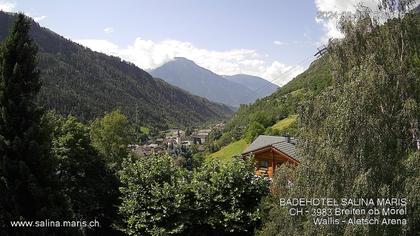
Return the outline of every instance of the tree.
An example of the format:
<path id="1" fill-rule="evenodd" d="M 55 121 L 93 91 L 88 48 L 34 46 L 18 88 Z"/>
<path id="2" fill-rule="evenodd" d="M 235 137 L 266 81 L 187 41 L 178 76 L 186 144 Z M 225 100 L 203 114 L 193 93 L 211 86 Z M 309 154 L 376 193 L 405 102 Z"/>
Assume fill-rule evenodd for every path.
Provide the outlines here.
<path id="1" fill-rule="evenodd" d="M 259 227 L 261 221 L 261 217 L 259 209 L 259 204 L 262 198 L 268 194 L 269 187 L 269 183 L 266 179 L 255 176 L 255 172 L 254 161 L 250 158 L 244 160 L 242 157 L 234 157 L 230 163 L 223 163 L 215 161 L 209 161 L 195 171 L 192 178 L 191 187 L 194 194 L 194 223 L 190 228 L 194 235 L 227 235 L 231 234 L 244 235 L 253 235 L 255 228 Z"/>
<path id="2" fill-rule="evenodd" d="M 92 123 L 91 128 L 91 137 L 93 145 L 106 160 L 108 164 L 112 170 L 119 170 L 123 159 L 128 156 L 128 146 L 132 141 L 134 136 L 134 132 L 126 116 L 122 114 L 119 110 L 116 110 L 106 115 L 101 119 L 97 119 Z"/>
<path id="3" fill-rule="evenodd" d="M 57 171 L 60 183 L 65 194 L 69 197 L 72 210 L 74 213 L 74 219 L 89 221 L 97 219 L 101 226 L 86 230 L 98 233 L 112 232 L 112 225 L 117 219 L 117 209 L 119 193 L 118 189 L 119 185 L 118 179 L 107 167 L 103 159 L 96 150 L 92 147 L 89 132 L 89 128 L 77 121 L 75 117 L 61 118 L 57 117 L 49 113 L 47 118 L 54 128 L 52 144 L 52 152 L 57 160 Z"/>
<path id="4" fill-rule="evenodd" d="M 52 158 L 49 154 L 50 142 L 48 133 L 41 123 L 42 110 L 35 104 L 35 98 L 40 88 L 39 72 L 36 68 L 36 58 L 37 48 L 33 44 L 29 34 L 30 24 L 23 14 L 19 14 L 11 31 L 1 48 L 0 61 L 0 193 L 0 225 L 9 226 L 11 220 L 36 220 L 47 219 L 56 220 L 70 217 L 64 196 L 61 193 L 54 170 L 54 163 Z"/>
<path id="5" fill-rule="evenodd" d="M 248 143 L 250 143 L 259 135 L 263 134 L 265 130 L 264 126 L 257 122 L 258 121 L 253 121 L 249 126 L 244 136 Z"/>
<path id="6" fill-rule="evenodd" d="M 406 196 L 409 201 L 407 205 L 407 217 L 409 220 L 405 230 L 407 232 L 420 232 L 420 209 L 418 205 L 420 201 L 420 188 L 417 186 L 420 186 L 420 153 L 418 150 L 417 152 L 410 154 L 408 159 L 404 162 L 406 173 L 406 177 L 404 185 L 405 187 L 404 192 L 404 196 Z"/>
<path id="7" fill-rule="evenodd" d="M 403 5 L 408 1 L 382 1 L 384 7 L 393 11 L 395 18 L 390 19 L 382 26 L 368 9 L 362 8 L 355 15 L 342 18 L 340 26 L 345 35 L 344 39 L 330 42 L 328 49 L 331 59 L 327 61 L 332 65 L 333 83 L 331 87 L 303 104 L 299 113 L 299 142 L 302 161 L 292 174 L 288 171 L 279 171 L 273 181 L 287 191 L 274 191 L 272 196 L 275 200 L 269 218 L 261 232 L 262 235 L 293 235 L 297 234 L 310 235 L 412 235 L 416 233 L 415 225 L 408 227 L 400 225 L 371 225 L 333 224 L 319 227 L 313 224 L 314 217 L 309 215 L 294 217 L 289 215 L 286 207 L 278 206 L 278 198 L 317 198 L 326 197 L 338 199 L 345 198 L 373 198 L 408 197 L 410 207 L 414 207 L 418 192 L 413 190 L 407 183 L 417 183 L 418 173 L 414 174 L 415 167 L 411 164 L 418 162 L 417 155 L 410 158 L 410 153 L 416 152 L 412 132 L 413 117 L 419 119 L 418 106 L 420 99 L 420 64 L 418 58 L 420 47 L 418 35 L 420 35 L 420 24 L 418 15 L 405 12 L 394 12 L 395 9 L 407 9 Z M 338 216 L 338 220 L 347 220 L 349 216 Z M 284 181 L 289 178 L 293 184 L 286 185 Z M 418 218 L 407 219 L 418 222 Z"/>
<path id="8" fill-rule="evenodd" d="M 191 201 L 188 197 L 189 182 L 185 170 L 173 163 L 171 156 L 147 156 L 140 158 L 129 158 L 124 161 L 122 165 L 122 169 L 119 174 L 122 185 L 120 189 L 122 197 L 122 203 L 120 207 L 120 213 L 123 219 L 126 233 L 130 235 L 157 235 L 180 234 L 186 230 L 186 226 L 190 223 L 191 217 L 189 210 L 191 206 Z"/>

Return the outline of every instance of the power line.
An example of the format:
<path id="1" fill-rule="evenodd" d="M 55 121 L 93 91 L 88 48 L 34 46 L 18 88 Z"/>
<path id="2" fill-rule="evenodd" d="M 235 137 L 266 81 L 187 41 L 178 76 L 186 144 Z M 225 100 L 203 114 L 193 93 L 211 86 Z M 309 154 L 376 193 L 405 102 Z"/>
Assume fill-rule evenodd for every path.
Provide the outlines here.
<path id="1" fill-rule="evenodd" d="M 279 75 L 286 75 L 290 73 L 295 70 L 301 68 L 299 67 L 304 65 L 303 64 L 310 60 L 314 56 L 310 56 L 306 58 L 293 67 L 288 70 L 287 70 L 281 74 Z M 280 79 L 286 78 L 284 77 L 277 77 L 277 78 L 269 82 L 271 82 L 272 83 Z"/>
<path id="2" fill-rule="evenodd" d="M 308 56 L 308 57 L 304 59 L 299 62 L 294 66 L 283 72 L 275 79 L 268 82 L 275 84 L 274 83 L 274 82 L 280 79 L 282 79 L 286 78 L 286 75 L 289 74 L 294 71 L 298 69 L 300 69 L 301 66 L 308 61 L 314 57 L 312 56 Z M 258 91 L 269 86 L 270 85 L 266 84 L 254 90 L 253 92 L 258 95 Z M 239 101 L 248 97 L 249 96 L 243 96 Z"/>

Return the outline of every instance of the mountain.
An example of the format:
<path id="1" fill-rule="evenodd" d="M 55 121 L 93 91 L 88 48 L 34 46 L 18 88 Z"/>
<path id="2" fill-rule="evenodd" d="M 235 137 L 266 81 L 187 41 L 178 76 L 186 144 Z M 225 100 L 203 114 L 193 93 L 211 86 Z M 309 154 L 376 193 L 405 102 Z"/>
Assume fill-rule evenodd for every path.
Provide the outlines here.
<path id="1" fill-rule="evenodd" d="M 54 110 L 63 115 L 73 115 L 83 120 L 87 121 L 99 116 L 116 108 L 120 108 L 131 120 L 143 125 L 162 127 L 195 125 L 212 120 L 224 119 L 232 113 L 229 107 L 211 102 L 206 99 L 196 96 L 173 86 L 160 79 L 154 79 L 151 75 L 132 64 L 118 58 L 95 52 L 87 48 L 77 44 L 47 29 L 32 21 L 31 35 L 39 48 L 38 57 L 38 65 L 41 72 L 41 79 L 43 86 L 39 95 L 39 102 L 47 109 Z M 14 14 L 5 13 L 0 11 L 0 41 L 6 37 L 15 18 Z"/>
<path id="2" fill-rule="evenodd" d="M 255 92 L 243 85 L 229 80 L 211 71 L 199 66 L 192 61 L 181 57 L 176 57 L 176 58 L 153 70 L 151 73 L 154 77 L 162 79 L 171 84 L 186 90 L 196 95 L 201 96 L 213 101 L 237 107 L 241 104 L 247 104 L 255 101 L 258 97 Z"/>
<path id="3" fill-rule="evenodd" d="M 253 91 L 255 93 L 261 97 L 264 97 L 270 95 L 274 92 L 279 88 L 278 86 L 260 77 L 243 74 L 236 74 L 238 75 L 225 76 L 223 77 L 231 81 L 242 85 Z"/>

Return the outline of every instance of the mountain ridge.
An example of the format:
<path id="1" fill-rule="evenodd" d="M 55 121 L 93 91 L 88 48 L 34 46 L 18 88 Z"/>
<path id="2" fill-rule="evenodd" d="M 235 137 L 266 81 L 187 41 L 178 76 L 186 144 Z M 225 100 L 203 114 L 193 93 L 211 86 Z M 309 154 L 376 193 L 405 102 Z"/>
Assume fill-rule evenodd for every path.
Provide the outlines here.
<path id="1" fill-rule="evenodd" d="M 117 57 L 107 55 L 93 51 L 59 35 L 31 20 L 32 24 L 30 33 L 38 48 L 38 67 L 41 71 L 41 80 L 43 84 L 37 101 L 47 109 L 54 110 L 63 115 L 73 115 L 85 121 L 91 120 L 119 107 L 132 121 L 146 125 L 160 127 L 181 127 L 200 124 L 212 120 L 222 120 L 229 116 L 232 112 L 230 108 L 224 105 L 211 102 L 204 98 L 194 96 L 159 79 L 155 79 L 145 71 L 132 64 Z M 16 14 L 0 12 L 0 42 L 6 37 Z"/>
<path id="2" fill-rule="evenodd" d="M 246 74 L 236 74 L 234 75 L 224 75 L 223 77 L 233 82 L 238 83 L 250 89 L 254 92 L 259 96 L 264 97 L 268 96 L 275 92 L 280 87 L 275 84 L 271 83 L 271 82 L 260 77 Z"/>
<path id="3" fill-rule="evenodd" d="M 231 106 L 237 107 L 242 104 L 247 104 L 253 102 L 260 97 L 256 95 L 254 91 L 241 84 L 229 80 L 205 68 L 198 65 L 192 60 L 182 57 L 175 57 L 174 59 L 151 71 L 152 75 L 157 78 L 160 78 L 173 85 L 188 91 L 193 94 L 204 97 L 212 101 L 225 104 Z"/>

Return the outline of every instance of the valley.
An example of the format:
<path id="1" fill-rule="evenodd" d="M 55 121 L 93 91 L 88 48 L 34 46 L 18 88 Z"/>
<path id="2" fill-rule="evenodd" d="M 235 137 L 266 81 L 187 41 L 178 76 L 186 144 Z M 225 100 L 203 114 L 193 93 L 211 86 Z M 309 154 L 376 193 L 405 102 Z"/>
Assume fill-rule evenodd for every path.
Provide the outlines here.
<path id="1" fill-rule="evenodd" d="M 420 6 L 416 1 L 343 2 L 339 0 L 302 2 L 290 1 L 240 2 L 204 1 L 199 4 L 188 1 L 99 2 L 37 2 L 0 0 L 0 235 L 207 235 L 212 236 L 333 235 L 414 235 L 419 232 L 420 140 Z M 382 210 L 371 204 L 375 198 L 383 205 L 390 199 L 388 206 Z"/>

